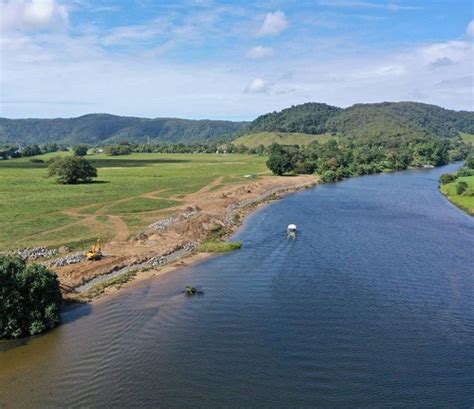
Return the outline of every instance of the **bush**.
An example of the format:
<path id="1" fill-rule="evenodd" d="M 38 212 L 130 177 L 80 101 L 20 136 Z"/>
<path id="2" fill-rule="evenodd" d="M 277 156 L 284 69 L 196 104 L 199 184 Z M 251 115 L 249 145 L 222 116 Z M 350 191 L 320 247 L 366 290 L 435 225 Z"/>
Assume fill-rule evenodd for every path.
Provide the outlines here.
<path id="1" fill-rule="evenodd" d="M 64 184 L 73 184 L 89 182 L 94 178 L 97 177 L 97 169 L 91 165 L 89 161 L 83 158 L 77 157 L 56 157 L 50 163 L 48 177 L 57 176 L 57 182 Z"/>
<path id="2" fill-rule="evenodd" d="M 465 177 L 474 175 L 474 169 L 469 169 L 465 167 L 461 167 L 456 173 L 456 177 Z"/>
<path id="3" fill-rule="evenodd" d="M 34 163 L 45 163 L 44 160 L 36 158 L 31 158 L 33 159 L 29 159 L 29 162 Z"/>
<path id="4" fill-rule="evenodd" d="M 468 184 L 464 181 L 459 181 L 456 187 L 456 193 L 459 195 L 463 194 L 466 190 L 468 188 Z"/>
<path id="5" fill-rule="evenodd" d="M 446 174 L 442 174 L 439 179 L 439 182 L 444 185 L 445 184 L 450 183 L 456 180 L 456 176 L 453 174 L 448 173 Z"/>
<path id="6" fill-rule="evenodd" d="M 297 164 L 294 170 L 295 173 L 300 174 L 313 174 L 315 170 L 315 166 L 313 163 L 307 162 L 301 162 Z"/>
<path id="7" fill-rule="evenodd" d="M 470 155 L 465 161 L 464 166 L 469 169 L 474 169 L 474 155 Z"/>
<path id="8" fill-rule="evenodd" d="M 72 148 L 73 150 L 74 155 L 77 156 L 81 157 L 87 155 L 88 149 L 89 148 L 85 145 L 77 145 Z"/>
<path id="9" fill-rule="evenodd" d="M 35 335 L 57 326 L 60 321 L 60 306 L 62 298 L 57 277 L 44 266 L 37 264 L 27 266 L 24 260 L 18 257 L 0 256 L 0 338 L 15 338 L 27 335 Z"/>
<path id="10" fill-rule="evenodd" d="M 331 170 L 328 170 L 323 173 L 321 178 L 324 183 L 333 182 L 337 180 L 337 176 L 335 172 Z"/>
<path id="11" fill-rule="evenodd" d="M 131 153 L 131 149 L 129 145 L 108 145 L 104 147 L 104 153 L 110 156 L 127 155 Z"/>

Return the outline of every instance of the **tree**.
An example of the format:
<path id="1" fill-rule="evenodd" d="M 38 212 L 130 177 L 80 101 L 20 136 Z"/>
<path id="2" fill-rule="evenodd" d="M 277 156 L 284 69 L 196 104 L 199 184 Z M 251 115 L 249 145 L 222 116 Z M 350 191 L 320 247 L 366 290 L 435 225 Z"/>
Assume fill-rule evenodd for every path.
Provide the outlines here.
<path id="1" fill-rule="evenodd" d="M 465 161 L 464 166 L 469 169 L 474 169 L 474 155 L 470 155 Z"/>
<path id="2" fill-rule="evenodd" d="M 79 157 L 86 156 L 88 151 L 88 147 L 85 145 L 77 145 L 72 148 L 75 156 L 81 156 Z"/>
<path id="3" fill-rule="evenodd" d="M 24 157 L 28 157 L 33 156 L 40 155 L 43 153 L 38 145 L 28 145 L 21 151 L 21 155 Z"/>
<path id="4" fill-rule="evenodd" d="M 288 151 L 283 147 L 279 145 L 275 144 L 270 146 L 270 156 L 266 163 L 267 167 L 275 174 L 280 176 L 284 174 L 293 170 L 294 164 L 293 166 L 292 158 Z"/>
<path id="5" fill-rule="evenodd" d="M 57 157 L 52 160 L 49 166 L 48 177 L 57 176 L 58 183 L 67 184 L 73 184 L 90 182 L 93 178 L 97 177 L 97 169 L 86 159 L 78 157 Z"/>
<path id="6" fill-rule="evenodd" d="M 60 307 L 62 299 L 57 276 L 44 266 L 37 264 L 27 266 L 25 261 L 18 257 L 6 256 L 0 256 L 0 338 L 15 338 L 26 335 L 34 335 L 45 331 L 58 325 L 60 321 Z"/>

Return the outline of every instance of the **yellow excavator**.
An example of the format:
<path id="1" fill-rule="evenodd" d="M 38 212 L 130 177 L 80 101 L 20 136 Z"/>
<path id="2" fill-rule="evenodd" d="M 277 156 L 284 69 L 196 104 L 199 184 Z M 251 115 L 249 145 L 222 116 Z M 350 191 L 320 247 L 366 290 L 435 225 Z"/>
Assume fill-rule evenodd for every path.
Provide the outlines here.
<path id="1" fill-rule="evenodd" d="M 87 259 L 87 260 L 91 261 L 100 260 L 103 256 L 100 245 L 100 241 L 98 238 L 96 242 L 91 248 L 85 255 Z"/>

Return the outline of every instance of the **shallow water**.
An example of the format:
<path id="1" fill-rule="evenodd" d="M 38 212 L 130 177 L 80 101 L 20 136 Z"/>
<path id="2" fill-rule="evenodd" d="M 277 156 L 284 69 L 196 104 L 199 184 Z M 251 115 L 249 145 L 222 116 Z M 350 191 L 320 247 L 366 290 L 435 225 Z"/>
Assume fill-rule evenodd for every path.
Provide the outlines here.
<path id="1" fill-rule="evenodd" d="M 452 167 L 362 177 L 294 194 L 253 214 L 234 238 L 243 242 L 243 249 L 178 271 L 158 279 L 138 283 L 99 305 L 82 307 L 64 315 L 65 324 L 46 335 L 26 341 L 0 343 L 0 407 L 159 407 L 166 408 L 253 407 L 257 408 L 412 407 L 472 408 L 474 404 L 474 220 L 448 203 L 437 191 L 437 177 Z M 204 296 L 186 297 L 180 292 L 187 283 L 205 288 Z M 294 222 L 301 228 L 296 240 L 287 240 L 285 227 Z"/>

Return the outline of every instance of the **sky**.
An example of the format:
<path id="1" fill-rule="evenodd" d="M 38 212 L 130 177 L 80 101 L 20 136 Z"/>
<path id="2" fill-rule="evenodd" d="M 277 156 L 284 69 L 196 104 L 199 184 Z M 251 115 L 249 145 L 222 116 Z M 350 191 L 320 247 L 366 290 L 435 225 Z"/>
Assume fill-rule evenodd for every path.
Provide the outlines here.
<path id="1" fill-rule="evenodd" d="M 96 112 L 145 117 L 169 117 L 250 120 L 261 114 L 310 101 L 345 107 L 357 103 L 410 100 L 433 104 L 456 110 L 474 110 L 474 2 L 470 0 L 274 0 L 248 1 L 188 0 L 175 1 L 161 0 L 0 0 L 0 116 L 13 118 L 34 117 L 71 117 Z"/>

